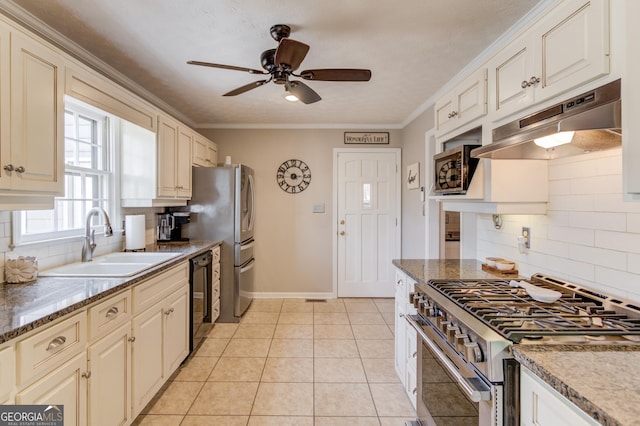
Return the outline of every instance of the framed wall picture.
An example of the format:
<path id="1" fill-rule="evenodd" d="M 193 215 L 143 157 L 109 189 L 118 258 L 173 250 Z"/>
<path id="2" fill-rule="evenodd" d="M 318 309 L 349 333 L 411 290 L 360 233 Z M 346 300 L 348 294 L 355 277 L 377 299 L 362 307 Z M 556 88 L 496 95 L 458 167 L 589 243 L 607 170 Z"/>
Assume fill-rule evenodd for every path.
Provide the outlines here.
<path id="1" fill-rule="evenodd" d="M 408 189 L 418 189 L 420 186 L 419 163 L 420 162 L 416 162 L 407 166 L 407 175 L 406 180 Z"/>

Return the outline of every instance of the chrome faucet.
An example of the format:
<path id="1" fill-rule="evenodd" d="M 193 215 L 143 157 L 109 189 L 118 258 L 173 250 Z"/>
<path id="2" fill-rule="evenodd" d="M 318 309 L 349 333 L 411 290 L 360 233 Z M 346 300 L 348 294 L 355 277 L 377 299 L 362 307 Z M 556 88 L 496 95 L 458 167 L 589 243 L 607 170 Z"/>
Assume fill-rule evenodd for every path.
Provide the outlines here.
<path id="1" fill-rule="evenodd" d="M 94 207 L 89 210 L 86 217 L 85 234 L 82 251 L 82 255 L 81 262 L 92 262 L 93 252 L 96 246 L 95 239 L 95 229 L 91 229 L 91 219 L 94 214 L 99 214 L 105 222 L 104 226 L 105 230 L 105 236 L 112 236 L 113 233 L 109 218 L 106 212 L 100 207 Z"/>

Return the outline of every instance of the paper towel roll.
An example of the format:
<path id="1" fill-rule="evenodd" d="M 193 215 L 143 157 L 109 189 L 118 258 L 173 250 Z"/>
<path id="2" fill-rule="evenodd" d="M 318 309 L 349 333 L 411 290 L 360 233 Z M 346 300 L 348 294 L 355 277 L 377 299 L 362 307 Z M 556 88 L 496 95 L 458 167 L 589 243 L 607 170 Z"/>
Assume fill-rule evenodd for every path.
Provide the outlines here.
<path id="1" fill-rule="evenodd" d="M 137 250 L 145 248 L 145 215 L 125 215 L 125 250 Z"/>

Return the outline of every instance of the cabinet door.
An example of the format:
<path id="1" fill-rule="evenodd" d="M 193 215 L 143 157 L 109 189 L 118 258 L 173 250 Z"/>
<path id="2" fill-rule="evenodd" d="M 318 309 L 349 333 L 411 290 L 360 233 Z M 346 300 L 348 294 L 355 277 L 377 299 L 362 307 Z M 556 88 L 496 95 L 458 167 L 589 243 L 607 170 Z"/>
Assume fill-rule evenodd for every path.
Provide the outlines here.
<path id="1" fill-rule="evenodd" d="M 176 150 L 178 138 L 178 128 L 177 124 L 160 117 L 158 127 L 158 154 L 157 175 L 158 197 L 175 197 L 177 188 L 176 171 Z"/>
<path id="2" fill-rule="evenodd" d="M 521 425 L 526 426 L 551 425 L 558 426 L 577 426 L 598 425 L 598 423 L 584 412 L 545 383 L 529 370 L 522 366 L 521 371 Z"/>
<path id="3" fill-rule="evenodd" d="M 189 289 L 187 285 L 184 288 L 174 293 L 167 298 L 165 313 L 165 321 L 166 321 L 164 342 L 165 358 L 165 376 L 167 377 L 175 371 L 188 354 L 189 348 Z"/>
<path id="4" fill-rule="evenodd" d="M 192 192 L 191 184 L 192 178 L 191 168 L 192 166 L 192 151 L 193 133 L 186 128 L 180 126 L 179 130 L 177 143 L 177 147 L 175 155 L 176 167 L 176 187 L 177 191 L 176 195 L 181 198 L 191 198 Z"/>
<path id="5" fill-rule="evenodd" d="M 64 426 L 83 426 L 87 424 L 87 379 L 82 375 L 86 372 L 87 360 L 86 353 L 83 352 L 22 391 L 17 394 L 15 398 L 16 404 L 35 404 L 64 406 Z"/>
<path id="6" fill-rule="evenodd" d="M 10 188 L 11 179 L 10 175 L 4 170 L 4 166 L 11 164 L 11 150 L 9 124 L 10 124 L 10 62 L 10 38 L 9 31 L 4 27 L 0 25 L 0 188 Z"/>
<path id="7" fill-rule="evenodd" d="M 90 346 L 88 350 L 89 371 L 91 372 L 88 398 L 89 402 L 89 425 L 123 425 L 131 422 L 131 359 L 130 342 L 131 324 L 127 323 Z"/>
<path id="8" fill-rule="evenodd" d="M 13 172 L 12 189 L 48 192 L 60 195 L 64 195 L 64 135 L 63 131 L 64 117 L 63 91 L 64 87 L 63 71 L 64 67 L 63 61 L 56 53 L 45 46 L 15 31 L 11 36 L 11 163 L 15 169 L 23 172 Z"/>
<path id="9" fill-rule="evenodd" d="M 7 399 L 16 381 L 15 368 L 15 355 L 13 345 L 0 350 L 0 400 Z"/>
<path id="10" fill-rule="evenodd" d="M 524 108 L 532 103 L 534 98 L 534 89 L 526 84 L 534 74 L 534 56 L 533 37 L 527 36 L 515 40 L 495 56 L 489 63 L 490 77 L 490 86 L 494 88 L 492 104 L 499 116 L 504 116 Z"/>
<path id="11" fill-rule="evenodd" d="M 208 162 L 209 155 L 208 148 L 208 141 L 200 136 L 196 135 L 193 140 L 192 155 L 192 161 L 193 165 L 202 167 L 206 167 L 211 166 Z"/>
<path id="12" fill-rule="evenodd" d="M 455 109 L 453 94 L 447 94 L 436 102 L 435 107 L 436 135 L 441 135 L 454 128 L 454 116 L 452 113 Z"/>
<path id="13" fill-rule="evenodd" d="M 207 145 L 208 157 L 207 161 L 209 166 L 216 166 L 218 162 L 217 148 L 217 144 L 215 142 L 209 141 Z"/>
<path id="14" fill-rule="evenodd" d="M 536 102 L 544 100 L 571 89 L 605 74 L 609 73 L 609 0 L 571 0 L 563 3 L 558 9 L 553 11 L 540 38 L 540 93 L 536 93 Z"/>
<path id="15" fill-rule="evenodd" d="M 164 301 L 160 301 L 139 315 L 134 317 L 132 325 L 134 341 L 132 352 L 132 380 L 133 418 L 142 410 L 164 383 L 163 366 L 164 305 Z"/>

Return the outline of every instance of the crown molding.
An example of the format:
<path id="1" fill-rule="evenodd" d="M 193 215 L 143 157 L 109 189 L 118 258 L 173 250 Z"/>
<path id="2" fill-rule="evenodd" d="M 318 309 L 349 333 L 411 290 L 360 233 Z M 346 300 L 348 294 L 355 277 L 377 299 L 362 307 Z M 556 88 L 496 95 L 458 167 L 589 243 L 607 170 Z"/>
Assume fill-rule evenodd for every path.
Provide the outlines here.
<path id="1" fill-rule="evenodd" d="M 338 129 L 342 130 L 346 129 L 361 130 L 386 130 L 384 129 L 400 130 L 404 127 L 400 124 L 362 124 L 346 123 L 324 124 L 315 124 L 311 123 L 307 124 L 293 123 L 271 124 L 241 123 L 226 124 L 204 123 L 200 123 L 195 126 L 195 129 Z"/>

